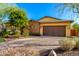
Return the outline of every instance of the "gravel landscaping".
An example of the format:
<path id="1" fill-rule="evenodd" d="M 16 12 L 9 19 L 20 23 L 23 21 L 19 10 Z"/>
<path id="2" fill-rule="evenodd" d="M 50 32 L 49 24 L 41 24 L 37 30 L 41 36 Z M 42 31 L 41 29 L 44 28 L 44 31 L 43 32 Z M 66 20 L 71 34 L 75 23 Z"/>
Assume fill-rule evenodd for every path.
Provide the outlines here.
<path id="1" fill-rule="evenodd" d="M 77 56 L 78 55 L 79 57 L 79 52 L 78 54 L 79 50 L 69 51 L 63 51 L 60 49 L 58 48 L 60 47 L 58 41 L 62 39 L 67 39 L 64 37 L 27 37 L 29 38 L 26 38 L 22 39 L 24 38 L 18 39 L 17 39 L 9 41 L 4 42 L 0 44 L 0 56 L 49 56 L 47 55 L 52 56 L 54 55 L 51 53 L 49 53 L 53 50 L 56 52 L 57 56 L 68 56 L 66 55 L 71 56 Z"/>
<path id="2" fill-rule="evenodd" d="M 10 55 L 14 56 L 17 55 L 15 56 L 20 55 L 21 55 L 25 56 L 26 54 L 26 56 L 31 55 L 29 52 L 30 50 L 31 51 L 35 54 L 32 55 L 49 55 L 48 54 L 52 48 L 53 49 L 59 47 L 58 44 L 58 43 L 57 39 L 59 38 L 47 37 L 30 37 L 26 38 L 16 39 L 13 40 L 4 42 L 0 44 L 0 55 L 5 55 L 3 56 L 8 55 L 12 56 Z M 56 40 L 54 40 L 55 38 Z M 41 52 L 40 53 L 40 51 L 41 51 Z M 48 51 L 49 51 L 49 52 L 48 53 Z M 22 52 L 22 53 L 21 54 L 21 52 Z M 27 54 L 27 53 L 28 53 L 29 54 Z M 28 51 L 28 50 L 29 50 L 29 51 Z"/>

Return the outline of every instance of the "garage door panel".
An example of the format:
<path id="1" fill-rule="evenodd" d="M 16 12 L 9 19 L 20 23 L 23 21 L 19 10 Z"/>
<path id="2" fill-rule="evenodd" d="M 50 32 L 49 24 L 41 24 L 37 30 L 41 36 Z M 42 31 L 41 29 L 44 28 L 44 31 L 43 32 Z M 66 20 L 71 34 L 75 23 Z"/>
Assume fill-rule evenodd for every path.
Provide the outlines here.
<path id="1" fill-rule="evenodd" d="M 43 30 L 43 35 L 48 36 L 65 36 L 66 34 L 65 35 L 66 31 L 66 27 L 64 26 L 45 26 Z"/>

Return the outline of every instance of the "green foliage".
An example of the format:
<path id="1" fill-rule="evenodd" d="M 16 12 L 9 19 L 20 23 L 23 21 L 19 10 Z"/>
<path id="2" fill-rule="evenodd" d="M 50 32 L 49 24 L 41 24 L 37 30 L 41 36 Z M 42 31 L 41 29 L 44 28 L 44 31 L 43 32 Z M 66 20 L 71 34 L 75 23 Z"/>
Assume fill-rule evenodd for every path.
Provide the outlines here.
<path id="1" fill-rule="evenodd" d="M 1 34 L 0 32 L 1 37 L 8 37 L 9 33 L 10 32 L 6 29 L 2 29 L 3 28 L 7 28 L 5 26 L 4 19 L 8 17 L 9 15 L 7 11 L 7 9 L 11 8 L 12 6 L 13 8 L 16 7 L 16 4 L 12 4 L 4 3 L 0 3 L 0 24 L 2 28 L 1 27 L 2 30 Z M 6 21 L 5 20 L 5 22 L 6 22 Z"/>
<path id="2" fill-rule="evenodd" d="M 71 49 L 75 48 L 76 44 L 76 41 L 71 38 L 67 38 L 67 39 L 60 40 L 59 43 L 59 44 L 63 50 L 73 50 Z"/>
<path id="3" fill-rule="evenodd" d="M 75 48 L 79 48 L 79 37 L 75 37 L 74 40 L 76 41 L 76 45 Z"/>
<path id="4" fill-rule="evenodd" d="M 28 23 L 27 24 L 28 20 L 24 11 L 18 8 L 8 8 L 7 11 L 9 15 L 9 19 L 11 19 L 9 21 L 13 26 L 20 27 L 26 26 Z"/>
<path id="5" fill-rule="evenodd" d="M 13 7 L 15 8 L 10 8 L 6 9 L 7 14 L 8 12 L 9 18 L 11 20 L 8 21 L 10 25 L 17 27 L 19 27 L 22 34 L 23 31 L 23 28 L 27 28 L 28 26 L 28 18 L 26 17 L 26 13 L 22 10 L 18 8 Z"/>
<path id="6" fill-rule="evenodd" d="M 24 28 L 23 31 L 23 35 L 24 37 L 29 36 L 29 30 L 26 28 Z"/>
<path id="7" fill-rule="evenodd" d="M 4 38 L 0 38 L 0 43 L 5 42 L 5 39 Z"/>
<path id="8" fill-rule="evenodd" d="M 24 32 L 23 35 L 24 37 L 29 36 L 29 32 Z"/>
<path id="9" fill-rule="evenodd" d="M 3 29 L 1 32 L 1 37 L 5 37 L 4 38 L 9 36 L 9 31 L 7 29 Z"/>
<path id="10" fill-rule="evenodd" d="M 19 38 L 20 36 L 20 31 L 19 30 L 15 30 L 13 33 L 13 35 L 15 38 Z"/>
<path id="11" fill-rule="evenodd" d="M 9 6 L 9 3 L 8 6 L 7 5 L 7 4 L 0 4 L 1 7 L 2 5 L 7 7 L 4 8 L 0 9 L 0 26 L 1 24 L 4 28 L 5 23 L 4 25 L 4 22 L 2 21 L 4 17 L 5 19 L 6 17 L 7 16 L 9 20 L 8 20 L 7 24 L 8 22 L 9 26 L 12 26 L 16 28 L 17 29 L 18 27 L 21 32 L 20 34 L 23 34 L 23 30 L 24 28 L 28 28 L 29 23 L 28 25 L 28 19 L 25 11 L 21 9 L 20 9 L 17 7 L 14 6 L 10 7 L 12 6 L 8 7 Z M 8 35 L 8 34 L 7 30 L 2 30 L 1 35 L 3 37 L 7 37 Z M 14 33 L 18 35 L 16 35 L 14 36 L 19 36 L 18 32 Z"/>
<path id="12" fill-rule="evenodd" d="M 59 42 L 60 47 L 64 50 L 73 50 L 71 49 L 75 48 L 79 49 L 79 37 L 72 37 L 74 38 L 69 38 L 61 40 Z"/>
<path id="13" fill-rule="evenodd" d="M 7 14 L 6 9 L 12 7 L 17 7 L 16 4 L 12 4 L 6 3 L 0 3 L 0 18 L 3 22 L 4 18 L 8 17 L 7 16 Z"/>
<path id="14" fill-rule="evenodd" d="M 73 26 L 73 28 L 77 31 L 79 31 L 79 24 L 75 23 Z"/>

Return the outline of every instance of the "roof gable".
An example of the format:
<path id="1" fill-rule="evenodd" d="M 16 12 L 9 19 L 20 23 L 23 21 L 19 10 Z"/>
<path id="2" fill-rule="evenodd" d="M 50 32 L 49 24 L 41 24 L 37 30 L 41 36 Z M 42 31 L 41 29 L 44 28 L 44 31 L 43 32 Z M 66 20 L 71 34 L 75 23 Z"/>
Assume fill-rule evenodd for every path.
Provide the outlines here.
<path id="1" fill-rule="evenodd" d="M 46 16 L 42 18 L 37 22 L 66 22 L 64 21 L 74 22 L 71 20 L 65 20 L 59 19 L 52 17 Z"/>
<path id="2" fill-rule="evenodd" d="M 57 20 L 57 19 L 52 17 L 46 16 L 42 18 L 38 21 L 46 21 Z"/>

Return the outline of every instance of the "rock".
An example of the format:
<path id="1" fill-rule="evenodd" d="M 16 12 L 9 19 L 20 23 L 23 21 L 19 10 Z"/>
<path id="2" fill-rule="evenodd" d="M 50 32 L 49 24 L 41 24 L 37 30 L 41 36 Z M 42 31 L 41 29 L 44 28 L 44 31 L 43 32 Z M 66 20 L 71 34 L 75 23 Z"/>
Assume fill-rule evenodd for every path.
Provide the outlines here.
<path id="1" fill-rule="evenodd" d="M 42 56 L 48 56 L 51 50 L 52 49 L 44 49 L 39 51 L 41 57 Z"/>
<path id="2" fill-rule="evenodd" d="M 57 56 L 56 52 L 52 49 L 48 56 Z"/>

